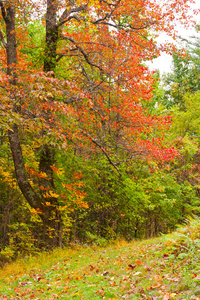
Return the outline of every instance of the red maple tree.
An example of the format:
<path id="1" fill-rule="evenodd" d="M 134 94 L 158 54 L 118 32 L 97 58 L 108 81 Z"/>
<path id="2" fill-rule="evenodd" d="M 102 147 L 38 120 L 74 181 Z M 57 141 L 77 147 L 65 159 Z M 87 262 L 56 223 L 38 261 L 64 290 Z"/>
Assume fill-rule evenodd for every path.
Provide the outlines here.
<path id="1" fill-rule="evenodd" d="M 60 202 L 53 192 L 49 197 L 47 206 L 45 196 L 47 190 L 55 191 L 53 174 L 55 161 L 55 149 L 59 147 L 63 149 L 74 146 L 78 149 L 89 149 L 90 154 L 100 150 L 116 170 L 120 173 L 117 167 L 117 162 L 130 159 L 136 155 L 143 156 L 149 156 L 165 160 L 171 159 L 176 154 L 172 149 L 165 149 L 162 145 L 162 140 L 153 136 L 154 128 L 169 122 L 166 118 L 161 119 L 147 114 L 141 101 L 151 101 L 154 80 L 151 73 L 145 65 L 145 60 L 149 60 L 160 54 L 155 42 L 155 33 L 162 31 L 174 36 L 174 25 L 178 19 L 184 22 L 188 22 L 187 13 L 189 5 L 193 1 L 179 0 L 164 1 L 132 0 L 125 1 L 121 0 L 65 1 L 52 0 L 32 2 L 20 0 L 5 1 L 1 0 L 0 33 L 1 46 L 0 53 L 1 66 L 0 75 L 0 92 L 1 96 L 0 113 L 2 119 L 0 123 L 3 130 L 8 132 L 10 145 L 13 157 L 17 182 L 22 193 L 28 202 L 38 213 L 46 226 L 54 227 L 55 233 L 55 244 L 61 244 L 61 217 L 58 207 Z M 25 135 L 34 142 L 39 139 L 38 162 L 39 166 L 36 172 L 39 190 L 31 185 L 27 172 L 31 173 L 30 169 L 25 167 L 22 148 L 25 139 Z M 36 24 L 41 30 L 38 38 L 34 39 L 27 22 Z M 38 53 L 38 39 L 44 43 Z"/>

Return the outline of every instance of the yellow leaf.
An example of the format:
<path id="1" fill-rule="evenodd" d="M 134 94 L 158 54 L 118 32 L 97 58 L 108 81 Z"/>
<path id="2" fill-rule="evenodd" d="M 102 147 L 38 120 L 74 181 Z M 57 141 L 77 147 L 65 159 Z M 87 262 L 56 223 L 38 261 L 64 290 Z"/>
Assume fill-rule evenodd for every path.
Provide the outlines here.
<path id="1" fill-rule="evenodd" d="M 58 198 L 60 196 L 58 194 L 50 190 L 49 193 L 51 197 Z"/>

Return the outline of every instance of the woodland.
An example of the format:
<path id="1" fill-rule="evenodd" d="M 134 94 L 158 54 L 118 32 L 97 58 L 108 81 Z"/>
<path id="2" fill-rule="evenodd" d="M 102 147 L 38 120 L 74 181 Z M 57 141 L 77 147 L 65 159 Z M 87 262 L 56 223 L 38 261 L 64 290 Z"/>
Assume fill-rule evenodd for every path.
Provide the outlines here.
<path id="1" fill-rule="evenodd" d="M 0 0 L 0 261 L 4 263 L 22 255 L 31 255 L 43 250 L 76 244 L 89 244 L 96 243 L 100 246 L 120 238 L 128 240 L 151 237 L 170 232 L 189 217 L 200 214 L 200 50 L 199 26 L 194 22 L 193 17 L 199 11 L 189 9 L 193 1 L 181 0 L 162 1 L 148 0 L 48 0 L 44 1 Z M 173 43 L 157 44 L 156 37 L 163 32 L 174 40 L 178 40 L 175 26 L 179 23 L 186 27 L 193 26 L 197 33 L 189 40 L 178 39 L 182 47 L 176 48 Z M 162 78 L 159 73 L 150 71 L 147 62 L 159 56 L 163 52 L 173 55 L 173 71 Z"/>

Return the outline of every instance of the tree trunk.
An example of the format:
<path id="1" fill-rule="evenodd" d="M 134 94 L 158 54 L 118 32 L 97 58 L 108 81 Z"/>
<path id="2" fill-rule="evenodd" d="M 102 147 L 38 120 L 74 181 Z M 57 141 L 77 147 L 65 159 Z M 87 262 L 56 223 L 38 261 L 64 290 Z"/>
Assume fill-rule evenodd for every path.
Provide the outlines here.
<path id="1" fill-rule="evenodd" d="M 35 192 L 29 182 L 25 167 L 24 162 L 21 146 L 18 133 L 18 127 L 15 123 L 12 127 L 12 130 L 9 130 L 8 135 L 9 133 L 9 141 L 12 153 L 15 170 L 15 172 L 19 187 L 22 193 L 30 205 L 32 207 L 37 210 L 38 210 L 42 213 L 44 207 L 41 203 L 41 200 Z"/>
<path id="2" fill-rule="evenodd" d="M 23 195 L 26 199 L 31 207 L 35 209 L 43 221 L 44 227 L 45 239 L 44 243 L 53 246 L 61 246 L 61 217 L 56 198 L 44 198 L 42 194 L 40 195 L 34 190 L 29 181 L 24 162 L 22 150 L 19 135 L 19 129 L 17 124 L 13 124 L 10 130 L 8 131 L 9 141 L 14 163 L 16 178 L 20 189 Z M 10 84 L 10 99 L 13 100 L 13 111 L 17 113 L 17 108 L 14 103 L 16 102 L 14 91 L 15 91 L 17 84 L 17 68 L 16 70 L 17 62 L 16 42 L 15 19 L 15 7 L 14 3 L 0 1 L 1 12 L 6 26 L 6 35 L 7 41 L 6 45 L 7 61 L 7 75 L 9 76 Z M 45 145 L 42 150 L 40 164 L 40 170 L 49 176 L 45 183 L 43 180 L 42 184 L 54 188 L 51 166 L 54 161 L 54 150 Z M 55 43 L 51 44 L 52 38 L 47 38 L 47 50 L 48 60 L 45 60 L 44 67 L 44 71 L 50 71 L 50 69 L 55 67 L 55 60 L 53 60 L 56 52 Z M 53 10 L 49 9 L 49 14 L 53 14 L 55 17 L 55 9 Z M 55 6 L 55 1 L 49 1 L 49 3 Z M 48 34 L 52 35 L 52 31 L 48 29 Z M 50 206 L 46 204 L 46 201 L 51 202 Z M 51 17 L 49 20 L 47 13 L 47 18 L 51 24 Z M 57 35 L 53 34 L 53 37 L 57 38 Z"/>
<path id="3" fill-rule="evenodd" d="M 45 50 L 44 67 L 44 71 L 47 72 L 53 71 L 54 73 L 56 66 L 56 54 L 57 50 L 58 34 L 58 27 L 56 21 L 56 15 L 57 7 L 56 0 L 48 0 L 47 3 L 46 22 L 46 46 Z"/>
<path id="4" fill-rule="evenodd" d="M 47 0 L 46 25 L 46 44 L 44 62 L 44 72 L 52 72 L 51 76 L 54 76 L 56 65 L 56 59 L 58 36 L 58 28 L 56 23 L 56 19 L 57 5 L 56 0 Z M 40 184 L 45 190 L 49 190 L 54 191 L 55 187 L 52 168 L 55 162 L 55 149 L 50 145 L 46 144 L 41 147 L 40 151 L 40 155 L 39 170 L 47 175 L 47 178 L 40 178 Z M 62 237 L 61 239 L 62 234 L 61 229 L 62 231 L 62 224 L 61 215 L 58 208 L 58 201 L 56 197 L 51 197 L 46 199 L 52 206 L 52 210 L 50 210 L 50 216 L 47 217 L 45 222 L 48 228 L 56 231 L 58 240 L 57 243 L 60 247 L 62 243 Z M 52 220 L 56 225 L 51 229 L 51 224 Z M 45 117 L 48 119 L 48 112 Z M 41 193 L 43 196 L 43 192 L 41 189 Z M 51 220 L 50 225 L 49 220 Z"/>

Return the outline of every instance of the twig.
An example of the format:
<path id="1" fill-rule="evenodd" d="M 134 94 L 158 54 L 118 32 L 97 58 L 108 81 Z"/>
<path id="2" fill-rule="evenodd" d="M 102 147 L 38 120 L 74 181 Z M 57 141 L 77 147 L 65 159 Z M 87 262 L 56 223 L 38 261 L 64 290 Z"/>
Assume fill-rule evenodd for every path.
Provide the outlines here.
<path id="1" fill-rule="evenodd" d="M 96 140 L 86 133 L 84 132 L 91 140 L 94 144 L 100 148 L 100 149 L 104 154 L 111 165 L 115 168 L 121 178 L 122 175 L 118 168 L 117 168 L 115 163 L 112 161 L 110 157 L 106 151 Z"/>

